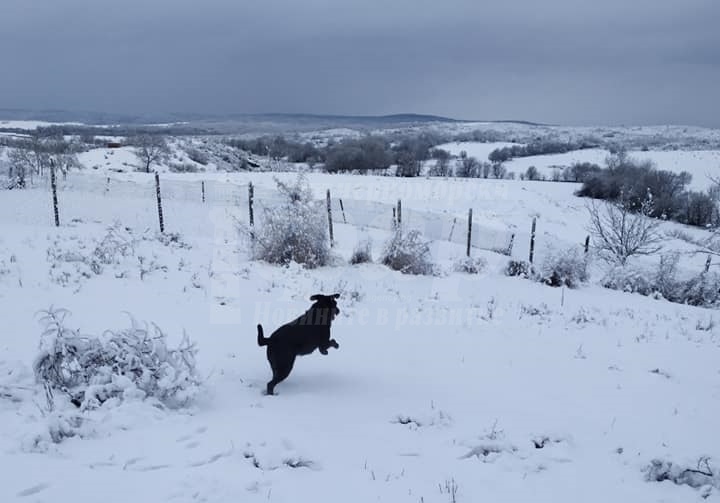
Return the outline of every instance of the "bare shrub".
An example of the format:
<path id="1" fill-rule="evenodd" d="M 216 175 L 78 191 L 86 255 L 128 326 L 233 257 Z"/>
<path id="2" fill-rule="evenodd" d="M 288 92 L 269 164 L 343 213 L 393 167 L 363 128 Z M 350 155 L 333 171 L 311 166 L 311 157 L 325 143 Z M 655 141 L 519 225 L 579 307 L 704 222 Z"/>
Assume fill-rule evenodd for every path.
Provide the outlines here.
<path id="1" fill-rule="evenodd" d="M 321 201 L 313 201 L 312 192 L 305 178 L 301 173 L 293 184 L 286 184 L 276 179 L 277 188 L 283 197 L 282 203 L 278 207 L 264 208 L 261 221 L 261 225 L 255 235 L 253 250 L 253 259 L 284 265 L 295 262 L 311 268 L 328 265 L 331 255 L 329 239 L 327 232 L 327 216 Z"/>
<path id="2" fill-rule="evenodd" d="M 625 266 L 616 266 L 609 270 L 601 281 L 601 285 L 606 288 L 622 291 L 629 293 L 638 293 L 646 296 L 650 295 L 656 290 L 652 280 L 652 275 L 649 271 L 627 265 Z"/>
<path id="3" fill-rule="evenodd" d="M 679 253 L 673 252 L 661 255 L 660 262 L 656 270 L 653 281 L 653 289 L 663 297 L 671 301 L 676 297 L 678 288 L 677 272 L 679 259 Z"/>
<path id="4" fill-rule="evenodd" d="M 123 266 L 138 265 L 141 279 L 152 270 L 167 270 L 167 266 L 156 261 L 157 257 L 154 251 L 157 242 L 170 249 L 186 249 L 190 247 L 178 233 L 155 233 L 147 230 L 140 235 L 134 234 L 132 230 L 117 221 L 107 228 L 106 233 L 99 241 L 91 237 L 74 235 L 68 237 L 57 236 L 47 250 L 47 259 L 50 266 L 50 277 L 52 281 L 63 286 L 74 286 L 79 289 L 84 281 L 104 272 L 106 268 L 115 268 L 116 274 L 126 275 L 130 270 L 117 271 L 117 268 Z M 145 267 L 151 262 L 156 262 L 152 268 Z M 152 256 L 149 263 L 144 253 Z"/>
<path id="5" fill-rule="evenodd" d="M 588 279 L 587 266 L 587 259 L 579 248 L 569 248 L 567 249 L 554 251 L 546 256 L 541 263 L 537 273 L 537 279 L 545 284 L 556 287 L 562 286 L 566 286 L 570 288 L 575 288 Z"/>
<path id="6" fill-rule="evenodd" d="M 195 363 L 196 348 L 185 334 L 178 348 L 168 348 L 166 335 L 156 325 L 152 325 L 152 330 L 132 319 L 131 327 L 120 331 L 107 331 L 101 337 L 84 335 L 65 326 L 65 320 L 69 311 L 51 308 L 43 313 L 41 322 L 44 326 L 39 351 L 33 365 L 36 379 L 51 390 L 67 393 L 74 404 L 84 410 L 98 407 L 110 398 L 124 399 L 130 396 L 138 398 L 154 398 L 165 406 L 173 408 L 185 406 L 193 400 L 199 390 L 200 382 Z"/>
<path id="7" fill-rule="evenodd" d="M 198 168 L 198 166 L 192 163 L 182 162 L 184 163 L 171 163 L 167 166 L 171 172 L 178 173 L 195 173 L 199 171 L 203 170 L 203 168 Z"/>
<path id="8" fill-rule="evenodd" d="M 454 272 L 461 272 L 471 274 L 478 274 L 485 270 L 487 266 L 487 262 L 484 258 L 480 257 L 475 258 L 471 257 L 465 257 L 458 259 L 454 262 L 453 267 Z"/>
<path id="9" fill-rule="evenodd" d="M 603 287 L 667 300 L 676 303 L 705 307 L 714 307 L 720 304 L 720 274 L 713 272 L 703 272 L 687 279 L 676 279 L 676 273 L 677 259 L 671 254 L 663 258 L 655 271 L 645 268 L 640 268 L 628 265 L 615 267 L 606 274 L 601 283 Z"/>
<path id="10" fill-rule="evenodd" d="M 720 275 L 714 272 L 703 272 L 682 283 L 680 287 L 679 297 L 673 300 L 680 303 L 696 306 L 701 306 L 708 307 L 717 306 L 720 301 Z"/>
<path id="11" fill-rule="evenodd" d="M 428 243 L 422 239 L 421 233 L 417 230 L 412 230 L 404 234 L 399 229 L 394 232 L 392 237 L 386 245 L 381 258 L 381 262 L 392 269 L 399 271 L 405 274 L 424 275 L 430 275 L 434 273 L 435 268 L 432 262 Z"/>
<path id="12" fill-rule="evenodd" d="M 360 241 L 356 246 L 352 254 L 350 259 L 350 263 L 354 265 L 364 263 L 372 263 L 372 241 L 368 238 Z"/>
<path id="13" fill-rule="evenodd" d="M 210 162 L 209 154 L 194 147 L 190 147 L 186 149 L 186 153 L 189 159 L 201 165 L 205 166 Z"/>
<path id="14" fill-rule="evenodd" d="M 696 489 L 708 489 L 713 488 L 720 489 L 720 475 L 714 470 L 710 463 L 709 458 L 702 456 L 694 466 L 685 466 L 672 462 L 659 459 L 655 459 L 644 469 L 646 481 L 659 482 L 669 481 L 679 485 L 686 485 Z M 706 498 L 709 493 L 702 497 Z"/>
<path id="15" fill-rule="evenodd" d="M 531 265 L 525 261 L 512 259 L 508 263 L 504 271 L 505 275 L 513 277 L 516 276 L 527 278 L 529 277 L 531 269 Z"/>

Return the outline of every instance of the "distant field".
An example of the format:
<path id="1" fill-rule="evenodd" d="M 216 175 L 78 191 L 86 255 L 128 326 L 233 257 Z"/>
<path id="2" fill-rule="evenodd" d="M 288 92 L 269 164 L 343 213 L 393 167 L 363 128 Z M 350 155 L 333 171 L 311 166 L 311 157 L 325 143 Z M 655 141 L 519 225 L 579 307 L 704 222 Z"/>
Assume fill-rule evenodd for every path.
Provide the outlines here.
<path id="1" fill-rule="evenodd" d="M 633 151 L 627 152 L 630 156 L 638 160 L 650 159 L 655 164 L 656 168 L 675 172 L 688 171 L 693 177 L 690 188 L 697 190 L 704 190 L 711 184 L 709 177 L 715 177 L 720 176 L 720 150 L 693 150 L 659 151 L 650 150 L 648 151 Z M 535 166 L 541 174 L 551 177 L 555 169 L 569 166 L 575 163 L 588 162 L 604 166 L 606 158 L 611 153 L 604 149 L 587 149 L 558 154 L 533 156 L 516 158 L 504 163 L 509 172 L 514 172 L 518 175 L 525 172 L 530 166 Z M 459 156 L 461 151 L 466 151 L 468 155 L 487 162 L 489 153 L 495 149 L 518 144 L 502 142 L 487 143 L 473 142 L 446 143 L 437 147 Z"/>

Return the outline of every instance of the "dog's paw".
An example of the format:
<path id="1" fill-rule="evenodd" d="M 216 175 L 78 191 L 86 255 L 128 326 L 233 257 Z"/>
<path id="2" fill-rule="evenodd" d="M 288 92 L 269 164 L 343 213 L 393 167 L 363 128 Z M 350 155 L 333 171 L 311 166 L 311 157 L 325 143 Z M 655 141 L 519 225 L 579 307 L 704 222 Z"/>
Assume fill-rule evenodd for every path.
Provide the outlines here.
<path id="1" fill-rule="evenodd" d="M 333 339 L 331 340 L 330 341 L 330 346 L 336 348 L 334 349 L 339 349 L 339 344 Z"/>
<path id="2" fill-rule="evenodd" d="M 324 349 L 320 348 L 319 350 L 321 354 L 326 355 L 328 354 L 328 350 L 326 349 Z"/>

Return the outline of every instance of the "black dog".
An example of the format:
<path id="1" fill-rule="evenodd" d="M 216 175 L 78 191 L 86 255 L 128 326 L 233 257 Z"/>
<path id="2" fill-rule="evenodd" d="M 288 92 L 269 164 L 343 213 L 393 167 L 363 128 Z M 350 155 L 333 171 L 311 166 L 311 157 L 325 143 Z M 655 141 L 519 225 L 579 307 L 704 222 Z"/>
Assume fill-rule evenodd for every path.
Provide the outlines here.
<path id="1" fill-rule="evenodd" d="M 273 379 L 267 383 L 267 395 L 273 395 L 275 386 L 287 378 L 292 370 L 295 359 L 298 355 L 304 355 L 312 353 L 317 348 L 323 355 L 327 355 L 329 347 L 339 348 L 339 344 L 335 340 L 330 338 L 330 331 L 331 323 L 336 315 L 340 313 L 336 301 L 340 294 L 326 295 L 317 294 L 310 297 L 314 304 L 301 316 L 275 330 L 269 338 L 264 337 L 262 326 L 258 323 L 258 346 L 267 346 L 267 357 L 273 373 Z"/>

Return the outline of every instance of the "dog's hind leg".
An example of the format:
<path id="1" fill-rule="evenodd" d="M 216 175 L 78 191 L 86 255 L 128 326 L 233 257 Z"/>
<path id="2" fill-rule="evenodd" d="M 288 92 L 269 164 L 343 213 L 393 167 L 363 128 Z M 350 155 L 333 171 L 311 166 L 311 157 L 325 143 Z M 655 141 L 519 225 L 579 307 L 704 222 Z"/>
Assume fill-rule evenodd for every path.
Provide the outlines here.
<path id="1" fill-rule="evenodd" d="M 294 364 L 295 356 L 289 359 L 272 365 L 273 376 L 272 380 L 267 383 L 267 395 L 274 395 L 274 387 L 281 382 L 287 378 L 292 370 Z"/>

